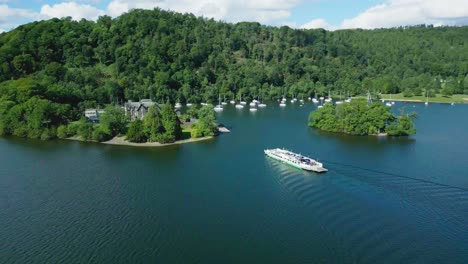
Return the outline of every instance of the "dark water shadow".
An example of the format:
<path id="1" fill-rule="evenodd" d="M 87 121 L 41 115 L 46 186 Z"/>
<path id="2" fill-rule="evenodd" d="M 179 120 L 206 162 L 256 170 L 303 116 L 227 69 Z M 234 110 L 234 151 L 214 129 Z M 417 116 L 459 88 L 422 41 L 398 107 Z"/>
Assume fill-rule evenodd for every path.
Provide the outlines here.
<path id="1" fill-rule="evenodd" d="M 408 136 L 402 137 L 377 136 L 362 136 L 350 135 L 332 132 L 323 131 L 318 129 L 313 128 L 309 128 L 309 134 L 311 135 L 323 137 L 328 139 L 335 140 L 347 145 L 356 146 L 379 146 L 377 145 L 384 146 L 385 144 L 398 145 L 405 145 L 412 144 L 416 143 L 416 139 Z"/>

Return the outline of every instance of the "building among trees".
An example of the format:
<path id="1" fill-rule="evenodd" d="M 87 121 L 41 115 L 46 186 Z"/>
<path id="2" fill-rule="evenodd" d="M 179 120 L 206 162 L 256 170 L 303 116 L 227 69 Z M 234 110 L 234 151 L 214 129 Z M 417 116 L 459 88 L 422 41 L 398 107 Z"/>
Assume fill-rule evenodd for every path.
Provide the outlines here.
<path id="1" fill-rule="evenodd" d="M 133 120 L 138 119 L 142 120 L 144 117 L 146 113 L 148 113 L 149 108 L 154 105 L 159 112 L 161 110 L 161 106 L 155 102 L 154 102 L 150 99 L 142 99 L 138 102 L 134 102 L 130 100 L 124 104 L 125 114 L 129 117 L 130 121 L 135 121 Z"/>

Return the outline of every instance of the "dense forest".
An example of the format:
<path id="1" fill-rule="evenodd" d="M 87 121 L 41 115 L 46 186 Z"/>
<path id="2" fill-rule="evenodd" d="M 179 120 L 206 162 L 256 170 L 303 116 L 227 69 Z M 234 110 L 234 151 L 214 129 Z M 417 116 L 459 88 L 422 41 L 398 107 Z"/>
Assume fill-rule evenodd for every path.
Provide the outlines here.
<path id="1" fill-rule="evenodd" d="M 403 109 L 401 115 L 397 116 L 391 113 L 389 107 L 380 102 L 369 103 L 364 100 L 354 100 L 348 103 L 334 105 L 330 103 L 323 104 L 323 107 L 311 112 L 309 119 L 309 126 L 317 128 L 325 131 L 356 135 L 376 135 L 384 133 L 390 136 L 407 136 L 417 133 L 412 120 L 416 117 L 416 113 L 406 114 Z"/>
<path id="2" fill-rule="evenodd" d="M 286 96 L 309 96 L 316 92 L 320 95 L 329 93 L 357 95 L 367 92 L 421 94 L 425 90 L 446 95 L 457 93 L 468 93 L 468 27 L 445 27 L 419 26 L 372 30 L 340 30 L 331 32 L 323 30 L 300 30 L 287 27 L 272 27 L 246 22 L 234 24 L 156 9 L 152 10 L 134 10 L 113 19 L 108 16 L 100 17 L 96 22 L 84 20 L 74 22 L 70 18 L 54 19 L 26 24 L 0 35 L 0 134 L 12 134 L 39 138 L 44 130 L 55 131 L 58 126 L 80 119 L 85 108 L 122 103 L 127 100 L 150 98 L 159 102 L 215 102 L 220 94 L 230 99 L 241 95 L 247 100 L 257 96 L 265 99 Z"/>

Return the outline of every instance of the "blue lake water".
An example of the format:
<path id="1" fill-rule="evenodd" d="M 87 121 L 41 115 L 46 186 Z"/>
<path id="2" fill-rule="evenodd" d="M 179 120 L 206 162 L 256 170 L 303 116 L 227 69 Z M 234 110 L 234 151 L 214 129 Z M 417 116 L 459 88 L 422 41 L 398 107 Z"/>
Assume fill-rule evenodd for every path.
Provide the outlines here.
<path id="1" fill-rule="evenodd" d="M 353 137 L 320 132 L 306 127 L 308 114 L 315 107 L 311 104 L 293 105 L 281 108 L 274 102 L 254 113 L 229 106 L 223 113 L 217 114 L 220 122 L 230 127 L 232 132 L 208 141 L 158 148 L 139 148 L 57 140 L 47 142 L 7 137 L 0 140 L 0 262 L 11 263 L 467 263 L 468 254 L 468 105 L 459 105 L 396 103 L 395 112 L 402 107 L 418 113 L 417 134 L 408 138 Z M 264 148 L 284 147 L 321 160 L 330 171 L 324 175 L 301 171 L 267 158 L 263 154 Z"/>

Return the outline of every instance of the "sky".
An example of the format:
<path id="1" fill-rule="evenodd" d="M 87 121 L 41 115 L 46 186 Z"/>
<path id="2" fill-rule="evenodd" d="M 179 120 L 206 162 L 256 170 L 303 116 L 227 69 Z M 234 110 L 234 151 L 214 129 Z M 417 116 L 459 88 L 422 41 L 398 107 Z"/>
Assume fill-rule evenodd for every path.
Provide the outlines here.
<path id="1" fill-rule="evenodd" d="M 195 1 L 187 0 L 0 0 L 0 32 L 8 31 L 24 23 L 58 17 L 58 18 L 70 16 L 75 20 L 85 19 L 94 20 L 103 15 L 115 17 L 135 8 L 148 9 L 158 8 L 185 13 L 192 13 L 196 15 L 228 22 L 253 21 L 268 25 L 277 26 L 286 25 L 295 28 L 323 28 L 329 30 L 356 28 L 371 29 L 423 24 L 432 24 L 436 26 L 446 25 L 455 26 L 468 25 L 468 0 L 216 0 L 199 0 Z"/>

